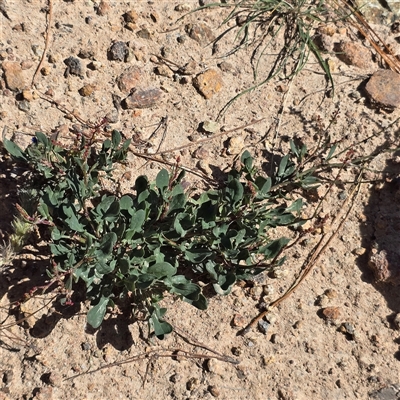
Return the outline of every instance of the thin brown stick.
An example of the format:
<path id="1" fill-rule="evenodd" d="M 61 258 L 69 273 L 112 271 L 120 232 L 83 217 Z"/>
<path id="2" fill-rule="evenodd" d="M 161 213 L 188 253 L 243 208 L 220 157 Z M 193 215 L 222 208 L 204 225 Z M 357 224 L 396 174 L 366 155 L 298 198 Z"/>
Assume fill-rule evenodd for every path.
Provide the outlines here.
<path id="1" fill-rule="evenodd" d="M 343 10 L 349 10 L 351 14 L 349 20 L 352 25 L 369 41 L 371 45 L 380 56 L 387 64 L 390 69 L 395 72 L 400 73 L 400 64 L 399 62 L 391 50 L 386 44 L 372 28 L 365 19 L 359 11 L 354 7 L 346 0 L 340 0 L 340 4 L 335 0 L 336 5 Z"/>
<path id="2" fill-rule="evenodd" d="M 192 345 L 194 345 L 200 347 L 213 353 L 219 356 L 224 358 L 227 362 L 236 363 L 237 363 L 237 361 L 231 357 L 227 356 L 224 355 L 220 353 L 206 345 L 198 341 L 192 336 L 187 333 L 183 332 L 181 329 L 174 326 L 174 332 L 179 336 L 186 342 Z"/>
<path id="3" fill-rule="evenodd" d="M 52 0 L 48 0 L 49 10 L 48 8 L 47 19 L 47 24 L 45 36 L 45 45 L 39 64 L 36 69 L 32 79 L 31 86 L 33 87 L 34 84 L 38 73 L 42 66 L 44 61 L 49 44 L 50 38 L 50 32 L 52 20 L 53 3 Z"/>
<path id="4" fill-rule="evenodd" d="M 256 124 L 264 120 L 266 118 L 262 118 L 258 120 L 257 120 L 230 130 L 221 132 L 211 136 L 182 146 L 166 150 L 159 152 L 154 153 L 154 155 L 160 155 L 164 154 L 181 150 L 190 147 L 196 146 L 203 143 L 208 142 L 212 140 L 228 134 L 236 132 L 240 130 Z"/>
<path id="5" fill-rule="evenodd" d="M 85 372 L 72 376 L 68 378 L 64 379 L 64 381 L 72 380 L 80 376 L 92 374 L 104 369 L 122 365 L 136 361 L 145 360 L 143 359 L 155 360 L 159 358 L 170 358 L 183 357 L 195 359 L 209 359 L 211 358 L 226 362 L 233 364 L 239 364 L 239 361 L 234 359 L 231 357 L 188 352 L 179 348 L 175 348 L 171 349 L 165 349 L 153 350 L 130 357 L 125 360 L 119 361 L 112 363 L 107 364 L 98 368 L 94 370 Z"/>
<path id="6" fill-rule="evenodd" d="M 176 163 L 171 162 L 161 159 L 154 157 L 151 155 L 149 155 L 137 152 L 134 150 L 134 146 L 135 145 L 131 144 L 130 149 L 133 155 L 143 158 L 147 160 L 157 162 L 161 164 L 167 165 L 171 167 L 175 167 Z M 216 181 L 215 180 L 200 172 L 185 166 L 179 165 L 178 168 L 197 176 L 211 184 L 215 185 Z"/>

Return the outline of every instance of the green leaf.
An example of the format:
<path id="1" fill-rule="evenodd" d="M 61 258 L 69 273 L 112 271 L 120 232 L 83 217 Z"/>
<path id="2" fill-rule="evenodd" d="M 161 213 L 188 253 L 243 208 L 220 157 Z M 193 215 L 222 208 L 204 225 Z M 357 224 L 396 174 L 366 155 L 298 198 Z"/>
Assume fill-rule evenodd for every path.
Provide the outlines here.
<path id="1" fill-rule="evenodd" d="M 182 193 L 175 195 L 171 200 L 169 206 L 168 214 L 175 210 L 180 210 L 184 208 L 186 201 L 186 195 L 183 193 Z"/>
<path id="2" fill-rule="evenodd" d="M 135 232 L 139 232 L 142 230 L 142 226 L 145 220 L 146 216 L 146 212 L 143 210 L 137 210 L 133 215 L 131 219 L 129 228 Z"/>
<path id="3" fill-rule="evenodd" d="M 129 275 L 127 279 L 124 280 L 124 284 L 127 290 L 130 291 L 134 292 L 136 289 L 136 284 L 138 280 L 138 276 L 133 275 Z"/>
<path id="4" fill-rule="evenodd" d="M 97 209 L 104 214 L 116 200 L 116 197 L 114 196 L 108 196 L 104 195 L 102 198 L 100 204 L 95 208 Z"/>
<path id="5" fill-rule="evenodd" d="M 214 254 L 213 252 L 206 248 L 193 248 L 185 250 L 185 258 L 189 261 L 195 263 L 200 263 L 202 262 L 208 258 L 214 258 Z"/>
<path id="6" fill-rule="evenodd" d="M 161 190 L 162 190 L 169 185 L 169 175 L 167 170 L 166 169 L 162 169 L 158 174 L 156 178 L 156 186 Z"/>
<path id="7" fill-rule="evenodd" d="M 49 211 L 47 204 L 43 203 L 42 203 L 40 204 L 39 204 L 37 209 L 40 214 L 42 217 L 51 221 L 52 219 L 52 218 Z"/>
<path id="8" fill-rule="evenodd" d="M 95 306 L 90 309 L 87 315 L 87 320 L 88 324 L 92 326 L 95 329 L 99 327 L 103 321 L 106 311 L 107 306 L 110 298 L 102 296 L 99 301 Z"/>
<path id="9" fill-rule="evenodd" d="M 102 152 L 104 156 L 105 154 L 103 153 L 107 153 L 107 151 L 111 148 L 112 144 L 112 142 L 108 139 L 106 139 L 103 143 L 101 152 Z"/>
<path id="10" fill-rule="evenodd" d="M 160 262 L 151 266 L 147 269 L 147 273 L 159 278 L 169 277 L 175 274 L 177 270 L 177 268 L 166 262 Z"/>
<path id="11" fill-rule="evenodd" d="M 295 154 L 298 159 L 299 157 L 299 152 L 294 142 L 292 141 L 294 140 L 290 140 L 290 145 L 291 151 Z"/>
<path id="12" fill-rule="evenodd" d="M 117 260 L 108 261 L 106 258 L 98 258 L 95 268 L 98 274 L 103 275 L 108 274 L 114 271 L 117 263 Z"/>
<path id="13" fill-rule="evenodd" d="M 280 162 L 277 174 L 277 176 L 281 177 L 285 175 L 286 170 L 289 159 L 289 155 L 285 155 L 281 160 L 281 162 Z"/>
<path id="14" fill-rule="evenodd" d="M 187 282 L 177 283 L 173 283 L 170 292 L 173 293 L 180 295 L 190 300 L 198 300 L 201 290 L 199 286 L 185 279 L 186 281 Z"/>
<path id="15" fill-rule="evenodd" d="M 333 156 L 337 148 L 338 144 L 337 143 L 335 144 L 331 147 L 327 156 L 325 159 L 326 162 L 330 160 Z"/>
<path id="16" fill-rule="evenodd" d="M 229 295 L 237 279 L 235 274 L 230 272 L 227 272 L 229 273 L 219 275 L 218 279 L 218 283 L 214 283 L 213 286 L 216 293 L 220 295 Z"/>
<path id="17" fill-rule="evenodd" d="M 171 333 L 173 329 L 171 325 L 168 322 L 164 321 L 157 316 L 155 312 L 151 315 L 151 321 L 153 326 L 154 332 L 158 339 L 162 340 L 166 334 L 167 334 Z"/>
<path id="18" fill-rule="evenodd" d="M 127 195 L 125 195 L 121 197 L 119 201 L 121 211 L 122 210 L 129 210 L 133 208 L 133 201 L 131 197 Z"/>
<path id="19" fill-rule="evenodd" d="M 283 237 L 270 242 L 266 245 L 261 247 L 259 250 L 260 253 L 264 254 L 265 258 L 268 259 L 272 259 L 276 257 L 281 251 L 290 241 L 290 239 L 286 238 Z"/>
<path id="20" fill-rule="evenodd" d="M 107 256 L 111 254 L 115 245 L 117 241 L 117 236 L 114 232 L 111 232 L 107 233 L 103 236 L 99 245 L 99 251 L 101 255 Z"/>
<path id="21" fill-rule="evenodd" d="M 50 246 L 51 253 L 56 257 L 57 256 L 62 256 L 66 254 L 70 253 L 71 249 L 69 245 L 68 245 L 64 242 L 60 242 L 56 244 L 55 243 L 51 243 Z"/>
<path id="22" fill-rule="evenodd" d="M 288 212 L 294 212 L 299 213 L 301 210 L 303 206 L 303 202 L 302 198 L 299 198 L 288 207 L 287 207 L 285 211 Z"/>
<path id="23" fill-rule="evenodd" d="M 233 203 L 234 204 L 236 204 L 242 200 L 244 192 L 243 186 L 238 179 L 233 179 L 228 183 L 226 191 L 228 195 L 228 196 Z"/>
<path id="24" fill-rule="evenodd" d="M 319 179 L 317 177 L 313 176 L 307 176 L 301 180 L 301 187 L 304 189 L 309 189 L 318 187 L 321 183 Z"/>
<path id="25" fill-rule="evenodd" d="M 118 147 L 121 142 L 121 135 L 118 130 L 113 130 L 112 133 L 112 144 L 115 149 L 118 148 Z"/>
<path id="26" fill-rule="evenodd" d="M 113 202 L 112 202 L 108 208 L 109 209 L 106 209 L 103 216 L 105 221 L 112 222 L 116 221 L 119 217 L 120 213 L 120 205 L 118 201 L 117 200 Z"/>
<path id="27" fill-rule="evenodd" d="M 188 213 L 178 213 L 175 217 L 174 219 L 174 223 L 173 227 L 180 237 L 181 237 L 185 236 L 187 232 L 191 230 L 194 226 L 195 220 L 195 216 L 191 215 Z"/>
<path id="28" fill-rule="evenodd" d="M 123 258 L 119 260 L 118 261 L 118 266 L 121 272 L 121 273 L 125 275 L 129 273 L 130 265 L 129 259 Z"/>
<path id="29" fill-rule="evenodd" d="M 270 177 L 266 178 L 259 176 L 258 176 L 255 181 L 255 183 L 257 186 L 262 195 L 268 194 L 270 190 L 272 185 L 272 180 Z"/>
<path id="30" fill-rule="evenodd" d="M 76 210 L 74 206 L 72 205 L 66 205 L 62 207 L 62 210 L 66 217 L 64 221 L 72 231 L 81 232 L 85 230 L 83 225 L 78 221 Z"/>
<path id="31" fill-rule="evenodd" d="M 253 159 L 250 153 L 249 153 L 246 149 L 241 156 L 241 160 L 242 164 L 244 164 L 248 172 L 249 172 L 252 170 L 253 164 Z"/>
<path id="32" fill-rule="evenodd" d="M 195 307 L 200 310 L 206 310 L 208 306 L 207 300 L 203 294 L 201 292 L 198 299 L 194 301 L 188 301 L 187 298 L 184 298 L 184 301 L 189 303 Z"/>
<path id="33" fill-rule="evenodd" d="M 18 161 L 28 161 L 24 153 L 20 147 L 13 142 L 5 138 L 3 144 L 6 150 Z"/>
<path id="34" fill-rule="evenodd" d="M 50 140 L 46 135 L 41 132 L 35 132 L 36 137 L 38 141 L 47 147 L 51 146 L 51 142 Z"/>

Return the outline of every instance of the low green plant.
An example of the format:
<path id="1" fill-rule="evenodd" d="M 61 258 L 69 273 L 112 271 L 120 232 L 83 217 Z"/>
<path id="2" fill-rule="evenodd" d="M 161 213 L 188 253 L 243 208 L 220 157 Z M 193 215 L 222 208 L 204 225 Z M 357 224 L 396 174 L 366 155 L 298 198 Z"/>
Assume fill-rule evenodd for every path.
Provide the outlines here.
<path id="1" fill-rule="evenodd" d="M 201 280 L 218 295 L 229 294 L 237 279 L 245 279 L 283 264 L 282 252 L 289 242 L 287 237 L 271 238 L 271 229 L 282 226 L 295 227 L 304 222 L 301 217 L 303 203 L 302 198 L 295 200 L 289 195 L 296 186 L 306 188 L 318 182 L 310 169 L 306 174 L 298 168 L 307 153 L 305 147 L 298 148 L 292 143 L 292 151 L 273 166 L 269 178 L 260 174 L 254 166 L 252 157 L 246 150 L 241 157 L 240 169 L 231 169 L 221 187 L 196 194 L 185 191 L 183 183 L 184 171 L 177 165 L 169 172 L 163 168 L 152 183 L 144 176 L 137 177 L 133 193 L 119 195 L 103 192 L 100 179 L 111 178 L 114 165 L 125 160 L 130 141 L 122 141 L 119 131 L 113 131 L 111 139 L 107 139 L 100 145 L 88 140 L 84 134 L 69 149 L 52 140 L 42 133 L 36 133 L 33 143 L 23 150 L 12 141 L 4 140 L 4 146 L 15 161 L 25 166 L 29 171 L 26 187 L 20 191 L 19 219 L 29 226 L 38 229 L 47 240 L 51 256 L 51 266 L 47 271 L 49 282 L 43 288 L 55 290 L 53 283 L 58 282 L 63 289 L 62 303 L 70 304 L 72 292 L 80 280 L 86 288 L 85 297 L 92 304 L 87 316 L 88 323 L 95 328 L 101 325 L 108 307 L 112 307 L 120 299 L 128 299 L 134 310 L 144 310 L 156 335 L 162 337 L 173 329 L 164 319 L 165 310 L 159 303 L 166 291 L 202 310 L 207 307 L 207 299 L 202 290 Z"/>

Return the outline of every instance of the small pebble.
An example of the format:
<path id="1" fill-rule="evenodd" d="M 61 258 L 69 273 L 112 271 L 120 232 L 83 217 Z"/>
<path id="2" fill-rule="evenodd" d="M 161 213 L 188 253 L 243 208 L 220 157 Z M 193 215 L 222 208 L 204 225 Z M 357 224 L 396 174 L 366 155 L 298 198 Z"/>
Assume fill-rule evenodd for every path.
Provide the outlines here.
<path id="1" fill-rule="evenodd" d="M 199 169 L 205 173 L 206 175 L 211 176 L 212 176 L 212 170 L 209 164 L 204 160 L 200 160 L 197 165 Z"/>
<path id="2" fill-rule="evenodd" d="M 50 96 L 48 97 L 53 97 L 54 95 L 55 94 L 53 89 L 51 88 L 49 88 L 45 93 L 45 95 Z"/>
<path id="3" fill-rule="evenodd" d="M 110 12 L 111 8 L 109 2 L 105 0 L 101 0 L 101 1 L 97 9 L 97 14 L 101 16 L 105 16 L 106 15 Z"/>
<path id="4" fill-rule="evenodd" d="M 64 62 L 67 66 L 67 68 L 69 73 L 74 75 L 81 76 L 83 73 L 82 65 L 80 60 L 77 58 L 71 56 L 64 60 Z"/>
<path id="5" fill-rule="evenodd" d="M 196 72 L 198 65 L 196 61 L 192 60 L 186 64 L 185 65 L 184 67 L 180 68 L 179 69 L 179 73 L 183 75 L 194 75 Z"/>
<path id="6" fill-rule="evenodd" d="M 59 61 L 59 57 L 58 55 L 50 54 L 48 57 L 48 62 L 52 64 L 54 64 L 58 62 Z"/>
<path id="7" fill-rule="evenodd" d="M 203 147 L 199 147 L 194 153 L 193 156 L 198 159 L 200 160 L 204 160 L 208 158 L 210 154 L 208 149 L 207 151 L 207 149 Z"/>
<path id="8" fill-rule="evenodd" d="M 159 65 L 161 66 L 157 66 L 154 71 L 157 75 L 164 76 L 170 78 L 174 77 L 174 73 L 168 66 L 164 65 Z"/>
<path id="9" fill-rule="evenodd" d="M 233 74 L 234 75 L 236 75 L 236 71 L 234 67 L 231 63 L 224 61 L 220 63 L 219 62 L 218 66 L 221 70 L 221 71 L 225 72 L 229 72 Z"/>
<path id="10" fill-rule="evenodd" d="M 187 38 L 187 36 L 185 35 L 179 35 L 177 38 L 178 43 L 180 44 L 184 44 L 186 42 Z"/>
<path id="11" fill-rule="evenodd" d="M 343 333 L 350 334 L 348 335 L 353 336 L 355 334 L 355 330 L 354 326 L 350 323 L 348 322 L 344 322 L 340 327 L 340 331 Z"/>
<path id="12" fill-rule="evenodd" d="M 23 70 L 27 70 L 31 68 L 32 68 L 33 64 L 34 64 L 33 61 L 29 60 L 25 60 L 21 62 L 21 69 Z"/>
<path id="13" fill-rule="evenodd" d="M 89 68 L 93 70 L 97 70 L 101 69 L 102 65 L 103 66 L 101 62 L 97 61 L 93 61 L 88 65 L 88 69 Z"/>
<path id="14" fill-rule="evenodd" d="M 125 28 L 133 32 L 134 31 L 137 29 L 137 25 L 135 23 L 131 22 L 128 22 L 125 24 Z"/>
<path id="15" fill-rule="evenodd" d="M 125 61 L 128 55 L 129 51 L 128 47 L 126 43 L 121 41 L 119 41 L 112 44 L 107 53 L 107 56 L 109 60 L 121 61 Z"/>
<path id="16" fill-rule="evenodd" d="M 231 350 L 232 354 L 236 356 L 240 356 L 242 353 L 242 351 L 240 347 L 233 347 Z"/>
<path id="17" fill-rule="evenodd" d="M 357 256 L 361 256 L 366 253 L 367 249 L 364 247 L 358 247 L 351 252 Z"/>
<path id="18" fill-rule="evenodd" d="M 91 347 L 90 343 L 86 342 L 85 342 L 80 346 L 82 346 L 82 350 L 87 351 L 91 349 Z"/>
<path id="19" fill-rule="evenodd" d="M 199 385 L 199 379 L 194 377 L 191 377 L 186 384 L 186 386 L 187 390 L 192 391 L 198 387 Z"/>
<path id="20" fill-rule="evenodd" d="M 28 101 L 27 100 L 23 100 L 23 101 L 18 102 L 18 109 L 24 112 L 28 112 L 30 109 L 30 105 Z"/>
<path id="21" fill-rule="evenodd" d="M 330 299 L 333 299 L 338 297 L 338 294 L 336 290 L 330 288 L 328 289 L 323 293 Z"/>
<path id="22" fill-rule="evenodd" d="M 274 294 L 275 290 L 273 285 L 267 284 L 269 285 L 264 285 L 263 288 L 263 292 L 266 296 L 270 296 Z"/>
<path id="23" fill-rule="evenodd" d="M 238 135 L 238 136 L 231 137 L 228 142 L 227 153 L 230 155 L 236 155 L 242 152 L 242 151 L 246 146 L 245 139 L 242 135 Z"/>
<path id="24" fill-rule="evenodd" d="M 46 67 L 42 67 L 40 71 L 43 76 L 48 76 L 51 72 L 51 68 L 48 66 L 44 66 Z"/>
<path id="25" fill-rule="evenodd" d="M 271 325 L 270 323 L 264 320 L 260 320 L 258 323 L 258 327 L 259 331 L 265 335 L 266 335 Z"/>
<path id="26" fill-rule="evenodd" d="M 7 61 L 4 61 L 1 66 L 4 72 L 5 80 L 8 89 L 15 91 L 19 91 L 23 89 L 28 86 L 28 77 L 27 73 L 21 67 L 20 63 Z"/>
<path id="27" fill-rule="evenodd" d="M 275 333 L 276 334 L 272 334 L 270 339 L 271 343 L 276 344 L 280 343 L 280 339 L 279 335 L 278 335 Z"/>
<path id="28" fill-rule="evenodd" d="M 206 99 L 210 99 L 212 97 L 221 90 L 223 86 L 222 76 L 218 70 L 210 69 L 196 76 L 193 80 L 193 85 Z"/>
<path id="29" fill-rule="evenodd" d="M 135 67 L 131 67 L 127 69 L 117 78 L 117 84 L 119 89 L 123 92 L 130 92 L 130 90 L 136 87 L 140 82 L 142 78 L 141 70 L 139 68 Z"/>
<path id="30" fill-rule="evenodd" d="M 151 39 L 152 34 L 151 33 L 147 28 L 144 28 L 140 30 L 135 34 L 140 38 L 148 40 Z"/>
<path id="31" fill-rule="evenodd" d="M 341 313 L 339 307 L 327 307 L 323 309 L 322 310 L 322 315 L 325 320 L 330 321 L 335 321 L 339 319 L 341 315 Z"/>
<path id="32" fill-rule="evenodd" d="M 23 99 L 28 101 L 30 102 L 37 98 L 37 93 L 35 97 L 34 93 L 31 90 L 27 89 L 26 89 L 22 91 L 22 95 Z"/>
<path id="33" fill-rule="evenodd" d="M 179 4 L 175 6 L 174 10 L 180 12 L 187 12 L 191 10 L 191 5 L 187 3 L 183 3 L 185 4 Z"/>
<path id="34" fill-rule="evenodd" d="M 366 85 L 365 89 L 371 102 L 378 107 L 389 109 L 393 109 L 400 106 L 400 74 L 390 70 L 377 70 L 371 77 Z"/>
<path id="35" fill-rule="evenodd" d="M 210 386 L 209 385 L 208 390 L 211 394 L 213 397 L 217 397 L 221 394 L 220 393 L 219 389 L 215 386 Z"/>
<path id="36" fill-rule="evenodd" d="M 96 89 L 96 86 L 92 84 L 86 84 L 88 85 L 84 85 L 80 90 L 79 88 L 79 94 L 83 97 L 87 97 L 91 95 Z"/>
<path id="37" fill-rule="evenodd" d="M 200 24 L 188 24 L 185 26 L 185 30 L 189 37 L 199 43 L 199 44 L 204 46 L 209 44 L 214 41 L 216 37 L 215 36 L 212 30 L 207 24 L 203 23 L 198 23 Z"/>
<path id="38" fill-rule="evenodd" d="M 232 326 L 237 327 L 243 327 L 246 325 L 247 321 L 245 317 L 242 316 L 244 315 L 239 314 L 235 314 L 232 320 Z"/>
<path id="39" fill-rule="evenodd" d="M 130 10 L 124 14 L 124 20 L 128 23 L 136 23 L 139 17 L 136 11 L 134 10 Z"/>
<path id="40" fill-rule="evenodd" d="M 160 89 L 154 88 L 143 90 L 138 90 L 133 93 L 124 100 L 125 106 L 129 109 L 140 108 L 138 109 L 148 108 L 152 106 L 158 102 L 161 98 L 163 93 Z"/>
<path id="41" fill-rule="evenodd" d="M 207 370 L 211 373 L 217 374 L 219 375 L 223 375 L 224 371 L 221 365 L 221 364 L 222 363 L 215 359 L 209 359 L 206 364 Z"/>
<path id="42" fill-rule="evenodd" d="M 299 320 L 298 321 L 297 320 L 293 326 L 294 329 L 300 329 L 302 327 L 303 323 L 303 321 Z"/>

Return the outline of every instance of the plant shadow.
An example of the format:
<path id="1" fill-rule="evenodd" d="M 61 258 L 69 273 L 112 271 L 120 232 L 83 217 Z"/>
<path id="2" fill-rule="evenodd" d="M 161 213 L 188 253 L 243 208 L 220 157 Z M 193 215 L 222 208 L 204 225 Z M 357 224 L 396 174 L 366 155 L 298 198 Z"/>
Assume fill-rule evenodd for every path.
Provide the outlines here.
<path id="1" fill-rule="evenodd" d="M 400 178 L 400 164 L 393 161 L 400 157 L 400 152 L 387 159 L 384 171 L 385 180 L 381 186 L 372 188 L 368 201 L 363 211 L 365 216 L 360 225 L 362 240 L 361 246 L 367 251 L 358 257 L 357 263 L 362 273 L 362 279 L 371 285 L 383 295 L 388 307 L 394 312 L 386 316 L 389 323 L 393 326 L 393 320 L 395 315 L 400 312 L 400 265 L 398 261 L 400 257 Z"/>

